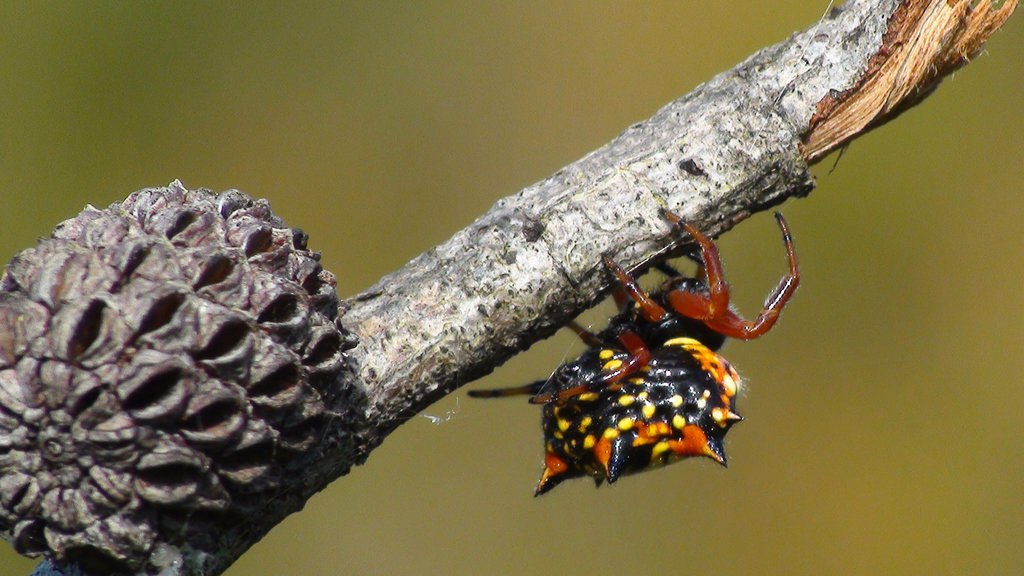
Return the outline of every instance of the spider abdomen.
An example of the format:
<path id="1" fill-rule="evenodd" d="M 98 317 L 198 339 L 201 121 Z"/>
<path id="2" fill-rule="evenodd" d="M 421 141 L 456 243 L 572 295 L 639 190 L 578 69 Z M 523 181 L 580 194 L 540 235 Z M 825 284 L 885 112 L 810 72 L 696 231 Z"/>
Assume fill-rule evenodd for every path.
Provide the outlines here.
<path id="1" fill-rule="evenodd" d="M 545 440 L 545 470 L 537 489 L 537 495 L 546 492 L 565 479 L 589 474 L 599 483 L 616 481 L 621 475 L 641 471 L 690 456 L 707 456 L 725 465 L 722 441 L 729 427 L 740 418 L 732 409 L 740 378 L 723 358 L 691 338 L 677 338 L 652 351 L 651 359 L 640 371 L 612 385 L 545 404 L 543 417 Z M 607 365 L 628 357 L 628 352 L 605 349 L 593 355 L 585 355 L 576 362 L 602 361 Z"/>

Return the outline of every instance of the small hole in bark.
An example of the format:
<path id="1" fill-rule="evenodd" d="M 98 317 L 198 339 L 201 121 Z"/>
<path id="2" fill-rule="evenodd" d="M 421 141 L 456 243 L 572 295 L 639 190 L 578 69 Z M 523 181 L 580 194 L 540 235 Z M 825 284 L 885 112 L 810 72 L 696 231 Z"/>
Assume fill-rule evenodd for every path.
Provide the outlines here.
<path id="1" fill-rule="evenodd" d="M 194 483 L 198 472 L 195 467 L 180 463 L 168 463 L 150 467 L 136 469 L 137 478 L 142 481 L 155 486 L 187 486 Z"/>
<path id="2" fill-rule="evenodd" d="M 257 382 L 250 387 L 250 393 L 254 396 L 262 396 L 271 397 L 283 391 L 290 389 L 299 384 L 301 376 L 301 370 L 295 364 L 286 364 Z"/>
<path id="3" fill-rule="evenodd" d="M 69 354 L 72 359 L 77 359 L 95 342 L 100 333 L 103 321 L 103 313 L 106 307 L 105 303 L 98 300 L 93 300 L 89 305 L 79 320 L 69 346 Z"/>
<path id="4" fill-rule="evenodd" d="M 182 377 L 182 369 L 174 368 L 153 375 L 131 392 L 123 401 L 123 407 L 130 412 L 136 412 L 159 403 L 162 398 L 168 397 Z"/>
<path id="5" fill-rule="evenodd" d="M 139 245 L 135 245 L 125 259 L 121 273 L 110 289 L 111 292 L 118 293 L 129 281 L 131 276 L 146 259 L 150 253 L 150 246 Z"/>
<path id="6" fill-rule="evenodd" d="M 233 271 L 234 265 L 230 258 L 222 255 L 215 255 L 208 260 L 198 278 L 195 282 L 193 288 L 196 290 L 206 286 L 217 284 L 225 280 Z"/>
<path id="7" fill-rule="evenodd" d="M 295 315 L 298 307 L 298 302 L 296 297 L 291 294 L 281 294 L 272 301 L 260 314 L 257 319 L 257 323 L 281 323 L 285 322 Z"/>
<path id="8" fill-rule="evenodd" d="M 341 346 L 341 340 L 339 335 L 335 333 L 330 333 L 319 340 L 315 344 L 307 353 L 302 362 L 306 365 L 317 365 L 332 358 L 337 355 Z"/>
<path id="9" fill-rule="evenodd" d="M 311 417 L 283 430 L 281 435 L 283 447 L 289 449 L 303 451 L 309 449 L 319 436 L 326 422 L 325 417 L 321 415 Z"/>
<path id="10" fill-rule="evenodd" d="M 247 239 L 244 247 L 245 253 L 247 257 L 252 256 L 258 253 L 268 250 L 272 243 L 272 230 L 268 228 L 260 228 L 252 233 Z"/>
<path id="11" fill-rule="evenodd" d="M 317 294 L 321 289 L 323 285 L 323 281 L 320 279 L 319 266 L 315 273 L 311 273 L 302 283 L 303 289 L 310 294 Z"/>
<path id="12" fill-rule="evenodd" d="M 223 325 L 209 341 L 207 345 L 196 354 L 196 358 L 202 360 L 206 360 L 220 357 L 228 354 L 242 343 L 248 331 L 248 326 L 242 321 L 234 320 L 236 321 L 230 321 Z"/>
<path id="13" fill-rule="evenodd" d="M 156 330 L 168 324 L 182 304 L 185 299 L 185 294 L 174 293 L 162 297 L 153 304 L 142 320 L 138 332 L 139 336 Z"/>
<path id="14" fill-rule="evenodd" d="M 274 445 L 267 440 L 231 453 L 223 455 L 218 458 L 218 464 L 224 471 L 237 472 L 252 470 L 255 477 L 260 475 L 259 469 L 268 467 L 274 458 Z"/>
<path id="15" fill-rule="evenodd" d="M 214 402 L 188 418 L 183 423 L 183 427 L 192 430 L 206 430 L 214 428 L 230 420 L 233 416 L 237 414 L 239 409 L 236 403 L 226 399 L 220 401 Z"/>
<path id="16" fill-rule="evenodd" d="M 4 499 L 6 502 L 5 506 L 9 510 L 18 510 L 19 506 L 26 497 L 32 485 L 32 481 L 26 479 L 26 481 L 20 483 L 16 490 L 12 493 L 5 495 Z"/>
<path id="17" fill-rule="evenodd" d="M 48 546 L 45 538 L 44 531 L 45 523 L 41 521 L 33 521 L 29 524 L 16 531 L 12 544 L 16 551 L 24 555 L 36 555 L 48 551 Z"/>
<path id="18" fill-rule="evenodd" d="M 70 410 L 71 415 L 76 416 L 84 412 L 93 406 L 98 399 L 101 393 L 101 388 L 98 386 L 91 389 L 76 400 Z"/>
<path id="19" fill-rule="evenodd" d="M 177 215 L 175 220 L 166 232 L 166 236 L 168 239 L 172 239 L 183 231 L 196 220 L 197 216 L 192 211 L 183 211 Z"/>

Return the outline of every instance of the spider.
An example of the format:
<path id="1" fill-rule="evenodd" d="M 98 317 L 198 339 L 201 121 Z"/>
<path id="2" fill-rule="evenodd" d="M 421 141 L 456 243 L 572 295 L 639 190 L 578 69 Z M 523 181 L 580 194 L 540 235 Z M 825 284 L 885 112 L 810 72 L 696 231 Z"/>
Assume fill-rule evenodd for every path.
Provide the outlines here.
<path id="1" fill-rule="evenodd" d="M 620 283 L 614 294 L 620 308 L 607 327 L 596 334 L 573 322 L 569 325 L 589 347 L 577 359 L 560 365 L 550 378 L 513 388 L 471 391 L 471 397 L 496 397 L 531 394 L 530 402 L 543 405 L 542 421 L 545 438 L 545 468 L 536 490 L 536 496 L 545 493 L 566 479 L 590 475 L 597 484 L 614 482 L 623 474 L 639 472 L 690 456 L 706 456 L 726 466 L 723 438 L 731 425 L 742 419 L 732 408 L 741 382 L 737 373 L 717 351 L 728 337 L 751 340 L 770 330 L 799 284 L 800 276 L 792 239 L 785 219 L 778 212 L 774 214 L 783 237 L 789 269 L 766 300 L 763 309 L 753 321 L 747 321 L 729 308 L 730 295 L 717 249 L 711 239 L 667 209 L 662 214 L 673 224 L 673 232 L 684 231 L 698 244 L 703 278 L 688 278 L 664 263 L 656 267 L 668 276 L 659 290 L 647 294 L 633 276 L 606 255 L 602 262 Z"/>

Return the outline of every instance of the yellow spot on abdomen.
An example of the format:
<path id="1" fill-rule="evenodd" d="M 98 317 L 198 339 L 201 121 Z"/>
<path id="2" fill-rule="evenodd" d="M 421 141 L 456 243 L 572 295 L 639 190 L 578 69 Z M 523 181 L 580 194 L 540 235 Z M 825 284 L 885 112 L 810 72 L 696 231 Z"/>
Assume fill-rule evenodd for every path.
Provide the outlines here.
<path id="1" fill-rule="evenodd" d="M 698 341 L 692 338 L 684 337 L 677 337 L 665 341 L 663 345 L 666 347 L 677 346 L 684 347 L 684 348 L 696 345 L 703 347 L 703 345 Z"/>
<path id="2" fill-rule="evenodd" d="M 645 419 L 650 419 L 654 416 L 656 409 L 653 404 L 645 404 L 641 410 L 643 415 Z"/>
<path id="3" fill-rule="evenodd" d="M 607 362 L 603 365 L 602 370 L 608 372 L 616 370 L 622 366 L 623 362 L 618 359 L 612 359 Z"/>
<path id="4" fill-rule="evenodd" d="M 668 442 L 662 441 L 655 444 L 652 449 L 651 456 L 651 462 L 652 464 L 662 456 L 669 448 Z"/>
<path id="5" fill-rule="evenodd" d="M 732 397 L 736 395 L 738 391 L 740 382 L 739 377 L 735 370 L 730 365 L 726 365 L 726 370 L 723 376 L 722 383 L 724 390 L 729 397 Z"/>

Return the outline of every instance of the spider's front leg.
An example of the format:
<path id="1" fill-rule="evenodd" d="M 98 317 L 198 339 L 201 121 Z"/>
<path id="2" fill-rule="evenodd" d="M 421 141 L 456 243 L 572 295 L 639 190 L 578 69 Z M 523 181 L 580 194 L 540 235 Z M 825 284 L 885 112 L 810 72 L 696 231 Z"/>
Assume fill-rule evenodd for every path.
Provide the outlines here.
<path id="1" fill-rule="evenodd" d="M 609 348 L 598 348 L 597 359 L 603 363 L 600 376 L 550 394 L 537 394 L 531 397 L 529 401 L 533 404 L 545 404 L 549 402 L 564 400 L 583 393 L 596 391 L 602 388 L 613 387 L 626 376 L 635 372 L 648 363 L 650 359 L 650 350 L 638 335 L 629 330 L 619 335 L 618 340 L 628 353 L 626 360 L 615 358 L 616 351 Z"/>
<path id="2" fill-rule="evenodd" d="M 618 342 L 629 355 L 624 359 L 614 357 L 618 354 L 615 349 L 608 348 L 600 338 L 573 321 L 570 326 L 590 348 L 598 349 L 598 358 L 602 363 L 600 376 L 586 382 L 549 394 L 538 394 L 529 399 L 531 403 L 542 404 L 557 400 L 562 400 L 603 387 L 614 386 L 621 380 L 639 370 L 650 361 L 651 353 L 648 346 L 639 335 L 628 329 L 623 330 L 617 337 Z M 606 255 L 603 259 L 605 264 L 620 282 L 619 290 L 635 302 L 639 312 L 647 322 L 658 322 L 666 319 L 671 315 L 638 285 L 637 280 Z"/>
<path id="3" fill-rule="evenodd" d="M 707 276 L 708 296 L 677 290 L 673 290 L 666 295 L 667 302 L 681 315 L 703 321 L 710 328 L 726 336 L 746 340 L 756 338 L 771 329 L 785 305 L 796 290 L 800 280 L 798 265 L 791 235 L 785 220 L 780 213 L 775 213 L 776 220 L 782 232 L 789 266 L 788 273 L 783 277 L 769 296 L 763 308 L 755 320 L 747 321 L 729 309 L 730 294 L 717 249 L 712 240 L 676 215 L 666 210 L 664 214 L 673 224 L 689 233 L 700 248 L 704 268 Z"/>

